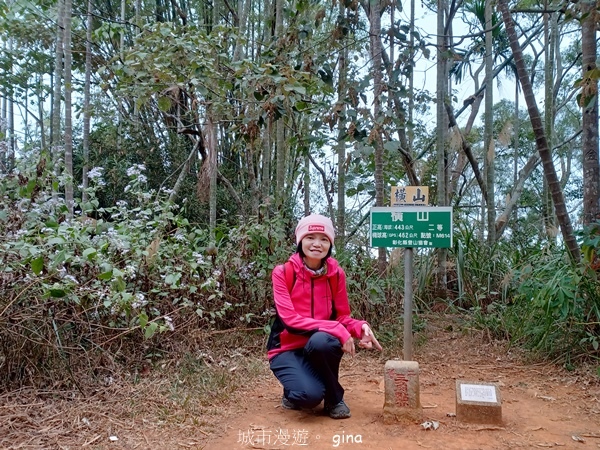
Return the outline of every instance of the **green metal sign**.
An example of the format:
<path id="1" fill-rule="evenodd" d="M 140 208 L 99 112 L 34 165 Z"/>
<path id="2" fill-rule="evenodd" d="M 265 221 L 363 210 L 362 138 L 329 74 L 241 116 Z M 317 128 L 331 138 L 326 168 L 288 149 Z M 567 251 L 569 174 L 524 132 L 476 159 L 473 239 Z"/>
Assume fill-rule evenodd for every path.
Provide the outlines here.
<path id="1" fill-rule="evenodd" d="M 370 213 L 371 218 L 370 233 L 371 247 L 394 247 L 417 248 L 450 248 L 452 244 L 453 233 L 452 224 L 452 207 L 406 206 L 400 207 L 372 207 Z"/>

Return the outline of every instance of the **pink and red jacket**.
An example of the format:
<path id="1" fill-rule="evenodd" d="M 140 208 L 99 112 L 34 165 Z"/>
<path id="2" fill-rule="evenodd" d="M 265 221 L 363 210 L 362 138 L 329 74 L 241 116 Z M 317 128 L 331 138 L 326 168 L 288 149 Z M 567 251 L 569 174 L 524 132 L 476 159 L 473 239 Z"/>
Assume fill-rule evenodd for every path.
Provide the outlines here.
<path id="1" fill-rule="evenodd" d="M 304 347 L 311 335 L 318 331 L 326 332 L 338 338 L 342 344 L 350 337 L 361 338 L 363 324 L 368 322 L 351 318 L 346 287 L 345 273 L 336 260 L 331 257 L 327 259 L 327 274 L 316 276 L 306 269 L 300 254 L 296 253 L 289 258 L 290 264 L 276 266 L 272 273 L 274 299 L 277 316 L 272 326 L 267 346 L 268 358 L 271 359 L 279 353 Z M 289 276 L 284 272 L 291 266 L 295 272 L 294 281 L 290 292 L 288 285 Z"/>

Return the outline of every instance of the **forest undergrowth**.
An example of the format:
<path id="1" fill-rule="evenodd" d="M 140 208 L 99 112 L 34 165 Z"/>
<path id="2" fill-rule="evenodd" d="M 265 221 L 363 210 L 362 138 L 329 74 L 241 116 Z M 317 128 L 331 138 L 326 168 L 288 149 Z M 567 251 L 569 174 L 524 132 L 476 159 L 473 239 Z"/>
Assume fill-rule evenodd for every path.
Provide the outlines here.
<path id="1" fill-rule="evenodd" d="M 271 268 L 287 259 L 293 250 L 292 221 L 283 215 L 242 220 L 236 226 L 220 223 L 214 246 L 206 229 L 190 222 L 176 205 L 168 201 L 168 192 L 148 190 L 143 166 L 137 165 L 127 170 L 129 181 L 121 200 L 110 206 L 102 206 L 95 195 L 103 186 L 101 169 L 91 170 L 86 202 L 77 203 L 74 218 L 55 191 L 57 181 L 38 165 L 38 169 L 1 178 L 0 187 L 0 392 L 29 388 L 43 390 L 87 393 L 124 377 L 135 383 L 150 367 L 175 361 L 184 371 L 201 360 L 214 370 L 188 370 L 219 378 L 220 364 L 198 355 L 206 338 L 239 330 L 266 337 L 273 315 L 270 281 Z M 465 314 L 474 328 L 485 329 L 489 335 L 530 351 L 534 358 L 560 360 L 569 368 L 584 360 L 598 365 L 600 377 L 600 290 L 593 264 L 599 239 L 595 231 L 581 237 L 588 263 L 574 268 L 559 246 L 548 245 L 544 250 L 510 242 L 487 248 L 465 224 L 457 223 L 454 248 L 450 249 L 444 290 L 440 286 L 435 252 L 417 252 L 415 258 L 415 332 L 423 325 L 422 314 L 437 311 Z M 350 300 L 355 316 L 369 320 L 383 341 L 391 342 L 403 334 L 398 319 L 403 313 L 403 264 L 396 253 L 384 275 L 378 274 L 377 263 L 359 237 L 335 254 L 347 271 Z M 255 353 L 254 343 L 239 342 L 234 351 L 244 354 Z M 252 369 L 226 366 L 233 374 Z"/>

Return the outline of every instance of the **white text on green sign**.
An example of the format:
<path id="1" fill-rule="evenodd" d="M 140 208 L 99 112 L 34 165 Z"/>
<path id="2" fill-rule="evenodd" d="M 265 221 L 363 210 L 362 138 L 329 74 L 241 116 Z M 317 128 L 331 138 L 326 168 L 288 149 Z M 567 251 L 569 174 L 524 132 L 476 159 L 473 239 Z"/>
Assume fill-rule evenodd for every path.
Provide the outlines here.
<path id="1" fill-rule="evenodd" d="M 438 248 L 450 248 L 452 244 L 452 207 L 413 207 L 407 206 L 405 207 L 377 207 L 371 208 L 371 222 L 370 235 L 372 247 Z"/>

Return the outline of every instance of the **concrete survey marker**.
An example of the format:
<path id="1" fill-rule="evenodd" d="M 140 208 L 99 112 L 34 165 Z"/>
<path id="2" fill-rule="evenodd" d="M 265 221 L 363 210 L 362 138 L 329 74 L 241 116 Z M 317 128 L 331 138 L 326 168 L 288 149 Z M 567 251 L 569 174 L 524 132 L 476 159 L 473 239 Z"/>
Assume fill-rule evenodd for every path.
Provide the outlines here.
<path id="1" fill-rule="evenodd" d="M 456 416 L 459 421 L 470 423 L 476 423 L 502 425 L 502 411 L 500 391 L 498 385 L 494 383 L 478 382 L 460 380 L 456 380 Z"/>
<path id="2" fill-rule="evenodd" d="M 420 402 L 419 379 L 419 367 L 417 362 L 413 361 L 387 361 L 384 368 L 385 401 L 384 406 L 384 423 L 388 424 L 400 421 L 411 421 L 420 420 L 422 415 L 422 410 Z"/>

